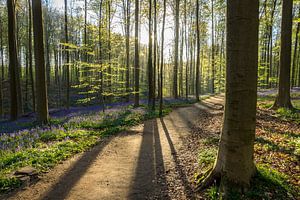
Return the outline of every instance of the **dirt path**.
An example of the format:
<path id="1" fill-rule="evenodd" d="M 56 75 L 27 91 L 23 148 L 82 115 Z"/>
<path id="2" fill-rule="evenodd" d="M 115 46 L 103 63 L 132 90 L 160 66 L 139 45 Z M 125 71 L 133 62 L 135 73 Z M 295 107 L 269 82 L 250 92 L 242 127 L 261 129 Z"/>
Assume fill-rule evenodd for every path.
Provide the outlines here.
<path id="1" fill-rule="evenodd" d="M 71 159 L 57 166 L 50 172 L 42 176 L 41 180 L 29 187 L 15 193 L 7 199 L 20 199 L 24 200 L 29 199 L 51 199 L 55 200 L 64 199 L 102 199 L 100 200 L 116 199 L 201 199 L 201 197 L 196 197 L 192 190 L 192 186 L 193 169 L 197 164 L 197 151 L 187 144 L 186 139 L 191 133 L 191 128 L 196 124 L 200 114 L 210 109 L 209 107 L 221 102 L 221 98 L 214 98 L 207 99 L 207 107 L 200 104 L 196 104 L 190 107 L 180 108 L 176 109 L 169 115 L 161 119 L 156 119 L 147 121 L 143 124 L 132 128 L 125 133 L 121 133 L 116 136 L 108 138 L 88 152 L 78 155 Z"/>

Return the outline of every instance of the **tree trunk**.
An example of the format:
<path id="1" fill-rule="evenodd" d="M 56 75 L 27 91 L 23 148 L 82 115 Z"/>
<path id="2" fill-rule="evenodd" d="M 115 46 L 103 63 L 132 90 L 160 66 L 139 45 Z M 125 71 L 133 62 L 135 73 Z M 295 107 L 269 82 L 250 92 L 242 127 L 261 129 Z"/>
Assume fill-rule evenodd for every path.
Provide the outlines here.
<path id="1" fill-rule="evenodd" d="M 134 65 L 135 70 L 134 72 L 135 76 L 135 80 L 134 97 L 135 95 L 134 102 L 134 106 L 137 107 L 139 106 L 139 0 L 135 0 L 135 54 Z"/>
<path id="2" fill-rule="evenodd" d="M 152 104 L 153 96 L 153 71 L 152 54 L 152 41 L 153 43 L 152 36 L 152 0 L 149 0 L 149 19 L 148 17 L 149 21 L 149 33 L 148 50 L 148 106 L 150 107 Z"/>
<path id="3" fill-rule="evenodd" d="M 31 4 L 30 0 L 28 0 L 28 16 L 29 20 L 28 31 L 28 44 L 29 68 L 30 80 L 31 84 L 32 102 L 32 109 L 34 113 L 36 111 L 35 92 L 35 85 L 33 71 L 32 54 L 32 13 Z"/>
<path id="4" fill-rule="evenodd" d="M 199 82 L 200 76 L 199 72 L 200 64 L 200 33 L 199 20 L 200 22 L 199 15 L 199 0 L 196 0 L 196 26 L 197 42 L 197 47 L 196 64 L 196 80 L 195 85 L 196 89 L 195 94 L 196 92 L 196 100 L 198 101 L 200 100 L 199 96 L 200 86 L 199 88 L 200 84 Z"/>
<path id="5" fill-rule="evenodd" d="M 299 53 L 298 48 L 298 37 L 300 29 L 300 22 L 297 23 L 296 34 L 294 46 L 293 60 L 292 69 L 292 87 L 296 86 L 296 70 L 297 64 L 296 66 L 297 56 L 298 51 Z M 299 10 L 299 14 L 298 15 L 300 19 L 300 8 Z"/>
<path id="6" fill-rule="evenodd" d="M 161 59 L 160 70 L 160 86 L 159 88 L 160 90 L 159 95 L 160 93 L 160 98 L 159 115 L 162 116 L 163 102 L 163 77 L 164 59 L 164 37 L 165 27 L 166 9 L 166 0 L 164 0 L 163 3 L 163 22 L 162 26 L 161 41 L 161 52 L 160 57 L 161 55 L 160 61 Z"/>
<path id="7" fill-rule="evenodd" d="M 65 47 L 66 63 L 65 67 L 66 73 L 66 107 L 68 110 L 70 106 L 70 58 L 68 48 L 68 46 Z M 67 44 L 69 43 L 68 28 L 68 4 L 67 0 L 64 0 L 65 6 L 65 22 L 64 26 L 65 30 L 65 43 Z"/>
<path id="8" fill-rule="evenodd" d="M 1 68 L 0 85 L 0 118 L 4 115 L 3 104 L 3 90 L 4 74 L 4 69 L 3 71 L 4 67 L 3 48 L 3 30 L 2 17 L 2 13 L 0 13 L 0 43 L 1 47 L 0 45 L 1 50 L 0 48 L 1 54 Z"/>
<path id="9" fill-rule="evenodd" d="M 176 3 L 175 12 L 175 47 L 174 64 L 173 82 L 173 94 L 174 98 L 178 99 L 178 61 L 179 39 L 179 0 L 176 0 L 175 3 Z"/>
<path id="10" fill-rule="evenodd" d="M 130 78 L 130 9 L 131 3 L 130 5 L 130 0 L 127 0 L 126 19 L 126 70 L 126 102 L 129 102 L 130 94 L 129 84 Z"/>
<path id="11" fill-rule="evenodd" d="M 230 190 L 245 191 L 243 190 L 250 186 L 250 181 L 256 170 L 254 162 L 254 145 L 256 121 L 257 85 L 258 49 L 258 30 L 259 0 L 245 0 L 241 1 L 227 0 L 227 54 L 226 83 L 226 93 L 225 108 L 222 134 L 218 154 L 214 168 L 210 175 L 202 183 L 199 188 L 207 187 L 216 178 L 221 178 L 221 194 L 226 198 Z"/>
<path id="12" fill-rule="evenodd" d="M 158 62 L 157 61 L 157 0 L 154 0 L 154 45 L 153 54 L 154 56 L 153 61 L 154 59 L 153 66 L 153 91 L 152 98 L 153 96 L 152 105 L 152 110 L 155 110 L 155 106 L 156 92 L 156 71 L 157 63 L 160 63 Z"/>
<path id="13" fill-rule="evenodd" d="M 8 23 L 8 36 L 9 56 L 9 64 L 10 84 L 10 118 L 11 120 L 15 120 L 17 119 L 19 114 L 19 110 L 17 90 L 17 78 L 18 58 L 17 54 L 16 37 L 16 25 L 15 4 L 15 0 L 7 0 Z"/>
<path id="14" fill-rule="evenodd" d="M 288 109 L 292 109 L 293 107 L 291 103 L 290 96 L 290 82 L 291 60 L 291 48 L 292 42 L 291 44 L 292 36 L 292 21 L 293 17 L 292 16 L 293 4 L 292 0 L 284 0 L 282 3 L 282 11 L 281 34 L 281 39 L 280 62 L 279 83 L 278 94 L 273 107 L 275 109 L 281 107 L 287 108 Z"/>
<path id="15" fill-rule="evenodd" d="M 215 38 L 213 37 L 215 37 L 214 32 L 215 31 L 214 28 L 214 0 L 211 0 L 211 5 L 212 11 L 211 15 L 212 19 L 212 31 L 211 29 L 212 33 L 211 35 L 212 45 L 211 49 L 212 57 L 212 61 L 211 59 L 212 65 L 212 72 L 211 89 L 211 93 L 214 94 L 215 92 L 215 41 L 214 43 Z"/>
<path id="16" fill-rule="evenodd" d="M 34 43 L 35 60 L 36 70 L 36 83 L 37 105 L 37 120 L 41 123 L 48 123 L 48 105 L 47 92 L 46 73 L 44 53 L 44 40 L 42 13 L 42 9 L 41 0 L 32 0 L 33 21 Z"/>

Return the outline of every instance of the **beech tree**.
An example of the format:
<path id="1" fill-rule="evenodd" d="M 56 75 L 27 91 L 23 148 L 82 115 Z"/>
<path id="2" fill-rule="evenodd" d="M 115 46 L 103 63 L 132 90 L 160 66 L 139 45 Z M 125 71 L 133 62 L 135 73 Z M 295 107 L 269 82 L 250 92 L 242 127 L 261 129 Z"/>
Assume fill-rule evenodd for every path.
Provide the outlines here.
<path id="1" fill-rule="evenodd" d="M 135 94 L 134 102 L 134 106 L 137 107 L 139 106 L 139 0 L 135 0 L 135 51 L 134 66 L 135 72 L 134 70 L 135 77 L 135 81 L 134 96 Z"/>
<path id="2" fill-rule="evenodd" d="M 220 179 L 221 185 L 220 190 L 225 199 L 231 190 L 243 191 L 250 186 L 250 181 L 256 171 L 256 168 L 253 160 L 256 119 L 257 87 L 258 46 L 258 16 L 259 0 L 243 0 L 239 1 L 231 0 L 227 0 L 227 44 L 226 93 L 225 108 L 222 133 L 217 157 L 214 167 L 204 181 L 199 185 L 199 190 L 211 184 L 216 179 Z"/>
<path id="3" fill-rule="evenodd" d="M 18 70 L 18 58 L 17 54 L 16 33 L 16 25 L 15 4 L 15 0 L 7 0 L 8 23 L 8 36 L 9 56 L 9 64 L 10 84 L 10 118 L 11 120 L 15 120 L 18 118 L 19 114 L 19 106 L 17 90 L 17 76 L 19 75 Z"/>
<path id="4" fill-rule="evenodd" d="M 46 75 L 46 71 L 44 53 L 44 41 L 43 24 L 42 9 L 41 0 L 32 0 L 33 25 L 34 39 L 35 66 L 36 72 L 36 87 L 37 109 L 37 120 L 41 123 L 48 123 L 49 114 L 48 113 L 48 103 L 47 90 Z"/>
<path id="5" fill-rule="evenodd" d="M 291 61 L 291 56 L 292 34 L 292 22 L 293 18 L 292 14 L 293 8 L 293 1 L 291 0 L 283 0 L 282 3 L 282 10 L 281 33 L 281 40 L 280 61 L 279 82 L 278 91 L 278 95 L 273 106 L 274 109 L 281 107 L 291 109 L 293 108 L 290 97 L 290 83 Z"/>

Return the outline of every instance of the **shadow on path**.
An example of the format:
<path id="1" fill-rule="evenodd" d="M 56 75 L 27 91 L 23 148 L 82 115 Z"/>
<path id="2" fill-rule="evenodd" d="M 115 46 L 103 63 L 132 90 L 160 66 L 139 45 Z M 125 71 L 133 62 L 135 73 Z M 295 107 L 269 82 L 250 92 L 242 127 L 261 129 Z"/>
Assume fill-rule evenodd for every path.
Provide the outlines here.
<path id="1" fill-rule="evenodd" d="M 84 153 L 80 159 L 76 161 L 64 175 L 60 177 L 59 181 L 53 186 L 52 185 L 51 190 L 46 193 L 42 198 L 44 200 L 61 200 L 66 199 L 71 190 L 76 184 L 84 175 L 90 167 L 107 144 L 111 141 L 112 137 L 108 137 L 110 138 L 105 138 L 105 141 L 91 149 L 91 150 Z"/>
<path id="2" fill-rule="evenodd" d="M 145 122 L 141 145 L 134 178 L 127 198 L 132 200 L 153 198 L 166 199 L 166 200 L 170 199 L 167 193 L 167 187 L 165 173 L 164 163 L 161 144 L 158 128 L 157 121 L 156 119 Z"/>
<path id="3" fill-rule="evenodd" d="M 171 150 L 171 154 L 174 162 L 175 164 L 175 168 L 179 175 L 184 187 L 184 191 L 188 198 L 191 199 L 195 199 L 194 193 L 192 188 L 188 180 L 188 178 L 184 171 L 183 172 L 183 168 L 180 164 L 180 160 L 178 159 L 176 150 L 173 143 L 166 125 L 163 118 L 160 118 L 160 121 L 162 125 L 164 132 Z"/>

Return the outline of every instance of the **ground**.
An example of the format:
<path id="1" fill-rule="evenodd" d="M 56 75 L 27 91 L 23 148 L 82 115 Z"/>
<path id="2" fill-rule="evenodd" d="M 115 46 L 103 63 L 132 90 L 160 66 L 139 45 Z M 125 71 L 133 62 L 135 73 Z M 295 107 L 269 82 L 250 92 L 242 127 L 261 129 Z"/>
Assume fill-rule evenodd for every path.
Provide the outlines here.
<path id="1" fill-rule="evenodd" d="M 214 187 L 205 192 L 197 193 L 193 191 L 201 174 L 211 166 L 217 151 L 217 146 L 221 129 L 223 96 L 219 95 L 205 100 L 201 103 L 175 109 L 166 117 L 148 120 L 116 135 L 103 138 L 100 143 L 88 151 L 76 155 L 58 164 L 47 173 L 41 173 L 40 180 L 14 192 L 0 196 L 4 199 L 112 199 L 212 199 L 218 195 Z M 269 98 L 260 99 L 257 127 L 257 137 L 255 147 L 255 157 L 259 171 L 259 176 L 255 179 L 257 185 L 261 186 L 262 192 L 255 187 L 244 199 L 298 199 L 297 193 L 299 189 L 299 146 L 300 128 L 297 121 L 283 119 L 281 113 L 276 113 L 266 108 L 270 100 Z"/>

